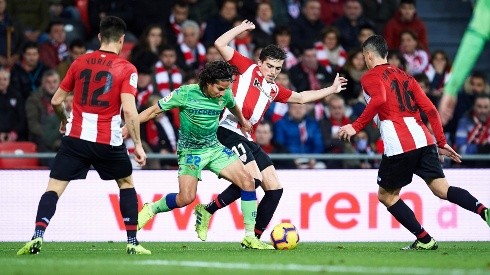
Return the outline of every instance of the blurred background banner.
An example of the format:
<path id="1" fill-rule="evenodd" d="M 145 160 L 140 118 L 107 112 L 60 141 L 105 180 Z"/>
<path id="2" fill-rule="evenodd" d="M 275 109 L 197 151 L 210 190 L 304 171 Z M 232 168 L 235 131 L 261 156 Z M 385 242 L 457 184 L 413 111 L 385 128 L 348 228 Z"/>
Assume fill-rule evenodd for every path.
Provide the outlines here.
<path id="1" fill-rule="evenodd" d="M 282 170 L 278 171 L 284 190 L 283 198 L 264 236 L 265 241 L 273 226 L 284 221 L 293 223 L 298 229 L 302 241 L 410 241 L 413 237 L 408 231 L 398 224 L 377 200 L 376 169 L 362 170 Z M 86 181 L 73 181 L 58 202 L 57 211 L 45 235 L 45 241 L 124 241 L 126 234 L 120 214 L 118 200 L 119 194 L 115 181 L 101 181 L 95 171 L 90 171 Z M 490 233 L 486 224 L 479 216 L 433 196 L 422 180 L 414 176 L 414 181 L 402 190 L 401 196 L 414 211 L 422 225 L 430 231 L 438 241 L 490 241 Z M 31 236 L 39 197 L 44 192 L 50 171 L 16 170 L 0 170 L 0 210 L 0 241 L 22 241 Z M 137 234 L 142 242 L 154 241 L 200 241 L 194 231 L 193 206 L 198 203 L 207 203 L 228 185 L 226 181 L 217 179 L 215 175 L 203 170 L 203 181 L 198 184 L 198 196 L 192 205 L 171 212 L 160 214 Z M 151 200 L 157 200 L 169 192 L 178 191 L 176 171 L 157 171 L 144 170 L 133 172 L 140 205 Z M 235 203 L 217 212 L 211 221 L 208 241 L 240 241 L 243 231 L 243 224 L 240 212 L 240 203 Z M 480 199 L 483 204 L 490 205 L 490 169 L 447 169 L 445 173 L 449 182 L 466 189 Z M 262 197 L 263 191 L 259 188 L 257 196 Z"/>

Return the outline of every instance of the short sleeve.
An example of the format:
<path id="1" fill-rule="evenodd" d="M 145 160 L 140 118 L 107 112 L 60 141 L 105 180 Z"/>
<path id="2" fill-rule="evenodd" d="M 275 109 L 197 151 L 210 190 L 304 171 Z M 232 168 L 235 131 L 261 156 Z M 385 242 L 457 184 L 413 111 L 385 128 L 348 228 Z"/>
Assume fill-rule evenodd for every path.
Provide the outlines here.
<path id="1" fill-rule="evenodd" d="M 278 102 L 287 103 L 292 94 L 292 91 L 286 88 L 281 85 L 277 85 L 278 89 L 278 93 L 277 95 L 274 99 L 275 102 Z"/>
<path id="2" fill-rule="evenodd" d="M 137 71 L 134 65 L 133 65 L 129 63 L 127 65 L 126 63 L 125 75 L 122 81 L 121 86 L 121 93 L 129 93 L 135 96 L 136 96 L 137 92 L 137 88 L 138 76 Z"/>
<path id="3" fill-rule="evenodd" d="M 243 74 L 250 66 L 254 64 L 254 62 L 248 58 L 242 55 L 238 52 L 235 50 L 233 55 L 231 59 L 230 58 L 229 63 L 237 67 L 240 74 Z"/>
<path id="4" fill-rule="evenodd" d="M 236 104 L 235 99 L 233 96 L 231 89 L 227 89 L 226 93 L 225 94 L 226 104 L 225 106 L 229 109 L 234 108 Z"/>
<path id="5" fill-rule="evenodd" d="M 174 108 L 183 106 L 185 101 L 184 98 L 188 93 L 187 92 L 183 87 L 179 87 L 181 88 L 176 89 L 169 94 L 158 101 L 158 105 L 159 107 L 162 111 L 166 111 L 170 110 Z"/>

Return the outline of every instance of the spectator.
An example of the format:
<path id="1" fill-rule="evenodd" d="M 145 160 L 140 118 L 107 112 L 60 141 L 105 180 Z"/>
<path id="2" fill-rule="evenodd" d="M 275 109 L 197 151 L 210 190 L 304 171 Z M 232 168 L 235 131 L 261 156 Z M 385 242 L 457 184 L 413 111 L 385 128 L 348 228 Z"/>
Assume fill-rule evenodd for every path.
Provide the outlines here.
<path id="1" fill-rule="evenodd" d="M 90 0 L 88 3 L 88 12 L 91 32 L 88 39 L 92 38 L 97 41 L 97 36 L 99 32 L 100 21 L 107 16 L 115 16 L 119 17 L 125 21 L 127 25 L 132 25 L 133 19 L 134 17 L 133 10 L 131 7 L 130 0 L 106 0 L 102 1 L 94 0 Z M 136 40 L 134 34 L 127 32 L 125 38 L 132 41 Z M 136 17 L 136 22 L 142 18 Z"/>
<path id="2" fill-rule="evenodd" d="M 133 64 L 140 66 L 153 67 L 158 60 L 158 56 L 159 46 L 167 44 L 163 31 L 162 27 L 156 24 L 152 24 L 147 26 L 141 35 L 139 39 L 138 43 L 132 50 L 129 59 Z"/>
<path id="3" fill-rule="evenodd" d="M 6 9 L 7 8 L 7 4 L 6 0 L 0 0 L 0 65 L 7 68 L 11 68 L 19 59 L 20 52 L 24 34 L 23 33 L 21 27 L 18 22 L 14 20 Z"/>
<path id="4" fill-rule="evenodd" d="M 398 50 L 389 50 L 388 52 L 387 59 L 388 63 L 392 65 L 405 71 L 407 70 L 407 66 L 406 61 L 402 53 Z"/>
<path id="5" fill-rule="evenodd" d="M 189 6 L 189 19 L 195 21 L 199 24 L 203 24 L 209 19 L 218 15 L 218 6 L 216 0 L 185 0 Z"/>
<path id="6" fill-rule="evenodd" d="M 439 98 L 442 96 L 444 86 L 447 82 L 451 74 L 451 64 L 449 59 L 445 51 L 441 50 L 437 50 L 432 53 L 429 65 L 425 71 L 430 83 L 430 94 Z M 435 106 L 438 106 L 438 99 L 436 104 L 434 102 Z"/>
<path id="7" fill-rule="evenodd" d="M 76 1 L 50 0 L 49 0 L 50 4 L 49 8 L 50 14 L 50 22 L 59 21 L 63 23 L 65 27 L 66 37 L 65 41 L 68 45 L 71 42 L 76 39 L 80 39 L 85 41 L 87 33 L 86 29 L 83 22 L 82 22 L 80 13 L 78 9 L 72 5 L 62 2 L 74 2 Z"/>
<path id="8" fill-rule="evenodd" d="M 138 72 L 137 93 L 135 97 L 136 101 L 136 106 L 139 112 L 143 111 L 145 107 L 149 106 L 148 101 L 151 95 L 156 94 L 155 91 L 157 91 L 154 81 L 154 73 L 150 67 L 144 66 L 139 66 L 141 67 L 136 67 Z"/>
<path id="9" fill-rule="evenodd" d="M 453 117 L 444 128 L 444 131 L 448 133 L 451 141 L 454 141 L 456 131 L 459 120 L 466 112 L 473 108 L 476 96 L 485 94 L 486 95 L 490 95 L 490 87 L 487 81 L 486 76 L 483 72 L 479 71 L 474 71 L 467 80 L 464 86 L 463 91 L 458 94 L 457 102 L 454 113 Z"/>
<path id="10" fill-rule="evenodd" d="M 40 61 L 42 62 L 51 69 L 55 69 L 58 65 L 68 57 L 68 48 L 65 42 L 66 34 L 64 28 L 64 23 L 60 21 L 54 21 L 50 22 L 48 30 L 48 40 L 40 44 L 39 47 L 40 56 L 39 57 Z"/>
<path id="11" fill-rule="evenodd" d="M 274 41 L 277 46 L 285 51 L 287 55 L 287 57 L 284 63 L 283 67 L 287 70 L 288 70 L 299 62 L 296 56 L 295 51 L 295 50 L 291 48 L 291 31 L 289 27 L 285 26 L 280 26 L 275 29 L 274 34 Z M 254 58 L 253 60 L 259 60 Z M 261 47 L 256 47 L 259 48 Z"/>
<path id="12" fill-rule="evenodd" d="M 49 22 L 49 5 L 48 1 L 44 0 L 17 0 L 13 1 L 9 1 L 7 8 L 9 14 L 19 22 L 24 32 L 25 38 L 30 41 L 35 42 L 43 42 L 41 36 L 48 26 Z"/>
<path id="13" fill-rule="evenodd" d="M 307 0 L 303 5 L 301 14 L 291 25 L 292 44 L 295 48 L 302 49 L 302 50 L 312 46 L 315 42 L 320 40 L 321 36 L 321 30 L 325 27 L 324 23 L 320 19 L 320 4 L 319 0 Z"/>
<path id="14" fill-rule="evenodd" d="M 331 153 L 333 154 L 344 153 L 344 142 L 339 139 L 337 135 L 340 127 L 347 124 L 351 123 L 351 120 L 346 116 L 346 112 L 345 103 L 343 99 L 340 95 L 332 95 L 324 100 L 327 101 L 328 112 L 322 118 L 319 122 L 320 127 L 321 131 L 321 135 L 323 139 L 323 144 L 325 149 L 325 153 Z M 328 168 L 343 168 L 343 160 L 328 160 L 326 164 Z"/>
<path id="15" fill-rule="evenodd" d="M 429 58 L 428 54 L 424 49 L 420 47 L 418 38 L 416 33 L 412 31 L 408 30 L 401 32 L 401 39 L 400 50 L 404 57 L 407 63 L 407 72 L 412 75 L 423 73 L 427 68 L 429 64 Z"/>
<path id="16" fill-rule="evenodd" d="M 428 46 L 427 32 L 426 27 L 423 21 L 417 16 L 416 11 L 415 0 L 401 0 L 398 11 L 388 22 L 384 31 L 384 37 L 386 38 L 387 44 L 389 49 L 398 49 L 401 44 L 401 36 L 402 32 L 409 30 L 415 33 L 419 41 L 419 45 L 422 49 L 427 50 Z"/>
<path id="17" fill-rule="evenodd" d="M 21 140 L 26 140 L 27 138 L 24 102 L 23 98 L 14 90 L 10 86 L 10 72 L 4 69 L 0 69 L 0 142 L 16 141 Z"/>
<path id="18" fill-rule="evenodd" d="M 332 83 L 335 77 L 334 73 L 329 73 L 319 62 L 316 57 L 316 50 L 312 46 L 305 49 L 301 57 L 301 62 L 291 68 L 289 72 L 291 82 L 296 89 L 300 91 L 311 90 L 317 90 L 323 87 L 327 87 L 329 83 Z"/>
<path id="19" fill-rule="evenodd" d="M 318 154 L 323 152 L 324 148 L 322 137 L 318 123 L 314 119 L 306 117 L 306 106 L 303 104 L 289 104 L 288 115 L 283 118 L 276 123 L 274 129 L 274 141 L 287 149 L 290 153 L 299 154 Z M 297 168 L 312 168 L 319 167 L 322 165 L 313 159 L 296 159 L 295 162 Z"/>
<path id="20" fill-rule="evenodd" d="M 37 144 L 37 148 L 39 152 L 56 152 L 61 144 L 61 135 L 59 131 L 60 120 L 56 114 L 51 104 L 51 100 L 60 83 L 59 75 L 53 70 L 47 70 L 42 76 L 42 83 L 40 88 L 27 99 L 25 107 L 29 133 L 29 140 L 30 140 Z M 47 160 L 43 165 L 48 165 L 52 160 Z"/>
<path id="21" fill-rule="evenodd" d="M 292 22 L 298 18 L 300 14 L 301 4 L 302 0 L 270 0 L 269 2 L 271 3 L 273 11 L 273 20 L 277 26 L 288 26 Z"/>
<path id="22" fill-rule="evenodd" d="M 178 57 L 177 62 L 178 66 L 185 70 L 187 72 L 196 72 L 198 68 L 205 64 L 205 60 L 206 50 L 203 44 L 199 41 L 200 35 L 200 30 L 199 25 L 195 22 L 190 20 L 186 20 L 182 25 L 183 42 L 178 45 L 177 52 Z"/>
<path id="23" fill-rule="evenodd" d="M 59 64 L 57 65 L 56 70 L 60 77 L 60 80 L 64 78 L 68 69 L 75 59 L 76 59 L 80 56 L 86 53 L 86 49 L 85 44 L 82 40 L 76 39 L 71 42 L 69 48 L 69 54 L 67 58 Z"/>
<path id="24" fill-rule="evenodd" d="M 369 136 L 366 131 L 361 130 L 354 136 L 352 144 L 348 143 L 345 144 L 345 153 L 352 153 L 360 155 L 374 155 L 375 153 L 373 147 L 370 143 Z M 361 159 L 354 160 L 344 160 L 344 168 L 354 169 L 352 168 L 369 169 L 374 168 L 378 163 L 373 160 Z"/>
<path id="25" fill-rule="evenodd" d="M 341 34 L 341 43 L 345 50 L 349 51 L 354 48 L 361 46 L 358 41 L 358 37 L 360 30 L 360 26 L 370 25 L 373 26 L 373 24 L 370 20 L 363 16 L 363 12 L 362 5 L 360 0 L 346 0 L 344 4 L 344 15 L 336 21 L 334 22 L 334 26 L 338 28 Z"/>
<path id="26" fill-rule="evenodd" d="M 322 32 L 321 38 L 322 37 L 321 41 L 315 43 L 316 55 L 317 59 L 320 63 L 329 73 L 336 72 L 344 65 L 347 59 L 347 53 L 344 49 L 340 44 L 340 33 L 338 29 L 334 27 L 326 27 Z"/>
<path id="27" fill-rule="evenodd" d="M 420 87 L 435 106 L 437 106 L 436 104 L 439 99 L 440 98 L 434 97 L 430 94 L 430 83 L 428 78 L 425 74 L 421 73 L 422 74 L 417 74 L 413 76 L 415 80 L 416 80 Z M 423 110 L 419 110 L 422 122 L 428 127 L 431 132 L 432 132 L 427 115 Z"/>
<path id="28" fill-rule="evenodd" d="M 366 39 L 373 35 L 376 34 L 376 31 L 374 27 L 370 25 L 362 25 L 360 26 L 359 27 L 359 33 L 357 37 L 359 45 L 362 45 Z"/>
<path id="29" fill-rule="evenodd" d="M 486 154 L 490 153 L 490 97 L 484 94 L 476 96 L 472 110 L 468 112 L 459 120 L 456 134 L 455 143 L 458 153 L 463 154 Z M 466 163 L 470 166 L 488 167 L 488 161 L 486 162 L 472 162 Z"/>
<path id="30" fill-rule="evenodd" d="M 374 23 L 374 32 L 379 34 L 383 33 L 383 29 L 384 30 L 387 23 L 393 16 L 397 12 L 399 5 L 400 0 L 362 0 L 363 13 L 370 21 Z"/>
<path id="31" fill-rule="evenodd" d="M 218 16 L 210 18 L 206 23 L 206 28 L 202 38 L 202 42 L 206 45 L 213 44 L 216 39 L 224 33 L 233 27 L 234 20 L 237 16 L 238 9 L 238 5 L 236 1 L 232 0 L 224 0 L 220 8 Z"/>
<path id="32" fill-rule="evenodd" d="M 22 54 L 20 62 L 16 63 L 12 69 L 11 74 L 11 85 L 13 89 L 20 93 L 24 100 L 25 100 L 30 96 L 32 92 L 36 91 L 41 83 L 41 78 L 45 71 L 48 70 L 47 66 L 42 63 L 39 59 L 39 50 L 37 42 L 28 41 L 23 45 Z"/>
<path id="33" fill-rule="evenodd" d="M 252 31 L 253 43 L 254 45 L 260 47 L 264 47 L 273 42 L 273 36 L 276 25 L 273 19 L 273 13 L 272 6 L 270 2 L 260 2 L 257 7 L 254 23 L 257 27 Z"/>
<path id="34" fill-rule="evenodd" d="M 362 51 L 360 48 L 352 50 L 349 54 L 347 61 L 340 73 L 348 79 L 346 90 L 340 94 L 348 105 L 353 105 L 357 102 L 362 90 L 360 82 L 362 76 L 367 72 L 367 68 L 364 59 Z M 361 112 L 363 110 L 357 110 Z"/>
<path id="35" fill-rule="evenodd" d="M 171 112 L 162 112 L 154 118 L 140 125 L 141 138 L 149 147 L 153 153 L 157 153 L 165 155 L 170 154 L 176 154 L 176 147 L 178 136 L 178 131 L 171 122 L 171 118 L 168 117 L 173 113 Z M 176 160 L 160 160 L 154 168 L 157 169 L 167 169 L 178 166 Z M 144 109 L 157 103 L 161 99 L 161 95 L 151 95 Z"/>
<path id="36" fill-rule="evenodd" d="M 330 26 L 331 25 L 337 20 L 344 15 L 344 4 L 345 0 L 322 0 L 324 1 L 320 1 L 321 7 L 321 11 L 320 15 L 321 20 L 326 26 Z"/>
<path id="37" fill-rule="evenodd" d="M 176 62 L 177 60 L 177 54 L 175 48 L 170 46 L 162 46 L 160 49 L 159 60 L 155 66 L 155 80 L 157 88 L 157 92 L 163 97 L 167 96 L 174 90 L 178 88 L 182 85 L 183 79 L 183 72 L 181 68 L 177 66 Z M 174 108 L 169 112 L 174 112 L 173 120 L 172 122 L 176 128 L 180 128 L 180 122 L 178 114 L 178 109 Z"/>
<path id="38" fill-rule="evenodd" d="M 133 34 L 139 37 L 142 33 L 144 29 L 148 26 L 152 24 L 157 24 L 163 26 L 166 24 L 169 18 L 173 4 L 175 3 L 175 0 L 139 0 L 135 1 L 130 1 L 130 8 L 133 12 L 134 17 L 135 19 L 132 24 L 127 24 Z"/>
<path id="39" fill-rule="evenodd" d="M 166 39 L 170 45 L 178 45 L 184 42 L 184 37 L 182 31 L 182 24 L 188 20 L 189 14 L 189 5 L 184 0 L 176 1 L 172 8 L 167 24 L 166 23 L 165 33 L 167 37 Z"/>
<path id="40" fill-rule="evenodd" d="M 289 152 L 286 149 L 280 145 L 276 144 L 273 140 L 273 134 L 272 127 L 273 127 L 271 123 L 263 119 L 257 126 L 255 133 L 255 139 L 257 144 L 268 154 L 284 154 Z M 283 160 L 277 159 L 279 160 L 273 160 L 274 165 L 276 169 L 292 169 L 296 168 L 294 162 L 289 160 Z"/>

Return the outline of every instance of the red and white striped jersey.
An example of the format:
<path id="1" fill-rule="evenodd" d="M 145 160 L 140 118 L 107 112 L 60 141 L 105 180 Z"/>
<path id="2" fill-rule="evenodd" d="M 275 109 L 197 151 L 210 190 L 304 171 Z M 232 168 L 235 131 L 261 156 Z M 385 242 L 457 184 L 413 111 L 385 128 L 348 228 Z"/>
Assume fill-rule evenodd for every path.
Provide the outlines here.
<path id="1" fill-rule="evenodd" d="M 401 70 L 388 64 L 383 64 L 377 66 L 369 71 L 362 77 L 361 82 L 366 102 L 368 103 L 365 110 L 361 115 L 352 125 L 354 129 L 358 132 L 362 129 L 373 119 L 378 126 L 384 143 L 384 155 L 389 156 L 396 155 L 426 146 L 434 144 L 434 139 L 421 119 L 420 110 L 425 112 L 432 127 L 438 146 L 443 147 L 446 142 L 441 123 L 437 110 L 412 76 Z"/>
<path id="2" fill-rule="evenodd" d="M 73 108 L 67 123 L 65 135 L 76 138 L 93 142 L 118 146 L 123 143 L 121 128 L 121 93 L 128 93 L 136 96 L 136 90 L 138 78 L 136 69 L 131 63 L 112 52 L 98 50 L 84 55 L 76 59 L 70 67 L 65 77 L 61 83 L 60 88 L 65 91 L 74 93 Z"/>
<path id="3" fill-rule="evenodd" d="M 292 94 L 292 91 L 282 86 L 275 83 L 268 83 L 260 71 L 258 65 L 251 60 L 247 58 L 235 51 L 232 58 L 229 62 L 238 67 L 240 75 L 238 81 L 234 81 L 232 89 L 237 105 L 240 107 L 245 118 L 251 122 L 254 131 L 272 101 L 286 103 Z M 220 126 L 224 127 L 237 133 L 243 135 L 235 117 L 227 108 L 220 121 Z M 246 137 L 250 139 L 251 137 Z"/>

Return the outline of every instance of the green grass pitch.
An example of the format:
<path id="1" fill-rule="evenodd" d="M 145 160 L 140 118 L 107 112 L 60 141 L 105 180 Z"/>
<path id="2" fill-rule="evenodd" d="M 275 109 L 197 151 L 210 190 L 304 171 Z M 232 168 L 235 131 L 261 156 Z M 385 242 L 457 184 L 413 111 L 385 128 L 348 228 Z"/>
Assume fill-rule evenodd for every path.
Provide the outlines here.
<path id="1" fill-rule="evenodd" d="M 300 243 L 296 250 L 288 251 L 263 251 L 242 249 L 238 243 L 198 243 L 194 242 L 184 243 L 143 243 L 144 246 L 152 251 L 152 255 L 126 255 L 124 243 L 103 243 L 99 242 L 65 243 L 45 242 L 39 255 L 17 256 L 16 253 L 23 243 L 0 242 L 0 274 L 146 274 L 262 274 L 403 274 L 426 275 L 441 274 L 447 275 L 456 274 L 490 274 L 490 242 L 440 242 L 438 251 L 400 251 L 399 248 L 409 243 L 360 243 L 356 242 L 340 243 Z"/>

